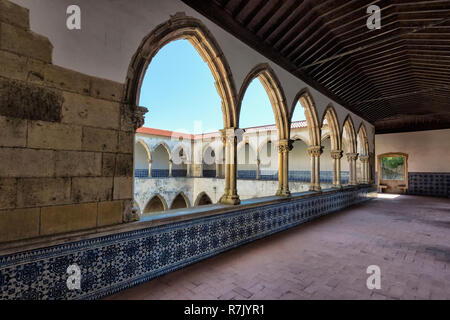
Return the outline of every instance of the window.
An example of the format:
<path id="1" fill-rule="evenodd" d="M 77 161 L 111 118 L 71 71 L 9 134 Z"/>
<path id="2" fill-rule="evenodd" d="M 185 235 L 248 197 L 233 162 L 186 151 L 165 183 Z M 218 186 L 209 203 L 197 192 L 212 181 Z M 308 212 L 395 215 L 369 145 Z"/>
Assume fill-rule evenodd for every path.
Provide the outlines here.
<path id="1" fill-rule="evenodd" d="M 383 157 L 381 160 L 382 175 L 382 179 L 385 180 L 404 180 L 405 178 L 404 174 L 405 170 L 404 165 L 404 157 Z"/>

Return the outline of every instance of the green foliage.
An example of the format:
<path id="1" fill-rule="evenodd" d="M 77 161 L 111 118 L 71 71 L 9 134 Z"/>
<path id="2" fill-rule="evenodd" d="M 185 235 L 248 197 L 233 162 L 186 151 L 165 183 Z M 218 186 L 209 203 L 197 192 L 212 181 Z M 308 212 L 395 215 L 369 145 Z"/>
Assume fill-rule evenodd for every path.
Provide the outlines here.
<path id="1" fill-rule="evenodd" d="M 383 168 L 387 168 L 394 169 L 400 166 L 404 165 L 404 158 L 402 157 L 383 157 L 382 160 L 382 166 Z"/>

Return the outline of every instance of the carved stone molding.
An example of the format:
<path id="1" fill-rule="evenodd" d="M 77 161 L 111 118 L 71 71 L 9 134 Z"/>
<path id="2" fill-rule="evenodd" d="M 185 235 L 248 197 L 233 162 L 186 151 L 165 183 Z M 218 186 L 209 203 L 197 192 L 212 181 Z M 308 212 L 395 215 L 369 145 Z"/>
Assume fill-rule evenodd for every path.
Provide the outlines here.
<path id="1" fill-rule="evenodd" d="M 336 160 L 341 159 L 343 156 L 343 150 L 331 150 L 331 157 Z"/>
<path id="2" fill-rule="evenodd" d="M 360 156 L 359 157 L 360 161 L 363 162 L 369 162 L 370 156 L 368 155 L 362 155 Z"/>
<path id="3" fill-rule="evenodd" d="M 307 148 L 307 151 L 310 157 L 320 157 L 320 156 L 323 152 L 324 147 L 322 146 L 312 146 Z"/>
<path id="4" fill-rule="evenodd" d="M 358 158 L 358 153 L 348 153 L 346 154 L 348 161 L 356 161 Z"/>

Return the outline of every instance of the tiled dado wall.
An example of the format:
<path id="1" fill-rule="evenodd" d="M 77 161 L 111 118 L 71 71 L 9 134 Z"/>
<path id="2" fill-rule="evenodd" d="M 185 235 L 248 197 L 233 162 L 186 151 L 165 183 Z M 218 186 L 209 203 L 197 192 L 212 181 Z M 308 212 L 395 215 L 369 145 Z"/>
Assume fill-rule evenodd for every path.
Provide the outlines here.
<path id="1" fill-rule="evenodd" d="M 0 242 L 5 242 L 123 223 L 124 213 L 131 212 L 132 204 L 134 126 L 130 112 L 121 106 L 122 84 L 81 74 L 52 64 L 52 45 L 48 39 L 32 32 L 29 25 L 29 11 L 7 0 L 0 0 Z"/>
<path id="2" fill-rule="evenodd" d="M 121 233 L 14 254 L 0 257 L 0 298 L 5 299 L 91 299 L 100 298 L 201 260 L 246 243 L 295 226 L 313 219 L 370 199 L 369 193 L 375 191 L 373 187 L 350 188 L 333 192 L 326 192 L 320 195 L 252 208 L 156 227 Z M 81 268 L 81 290 L 68 290 L 66 282 L 68 278 L 67 267 L 75 263 Z"/>
<path id="3" fill-rule="evenodd" d="M 442 197 L 450 197 L 450 173 L 441 173 L 419 172 L 408 172 L 408 184 L 409 182 L 408 194 L 417 195 L 435 196 Z"/>
<path id="4" fill-rule="evenodd" d="M 408 187 L 407 194 L 414 195 L 432 196 L 439 197 L 450 197 L 450 173 L 442 172 L 408 172 Z M 375 176 L 375 184 L 379 183 L 378 182 L 378 174 L 376 171 Z"/>

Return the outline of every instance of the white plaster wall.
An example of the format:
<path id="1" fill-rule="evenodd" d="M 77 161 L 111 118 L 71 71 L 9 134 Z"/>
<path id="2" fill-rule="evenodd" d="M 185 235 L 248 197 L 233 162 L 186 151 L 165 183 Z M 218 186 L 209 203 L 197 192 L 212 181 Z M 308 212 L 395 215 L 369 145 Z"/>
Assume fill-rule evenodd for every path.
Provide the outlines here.
<path id="1" fill-rule="evenodd" d="M 307 152 L 307 146 L 305 142 L 300 140 L 298 141 L 294 141 L 293 145 L 293 149 L 289 153 L 289 171 L 311 171 L 311 163 L 310 158 Z"/>
<path id="2" fill-rule="evenodd" d="M 169 168 L 169 155 L 166 149 L 161 145 L 159 145 L 152 154 L 152 169 L 168 170 Z"/>
<path id="3" fill-rule="evenodd" d="M 147 160 L 147 153 L 145 149 L 140 143 L 136 143 L 135 145 L 134 154 L 134 163 L 135 169 L 148 169 L 149 167 Z"/>
<path id="4" fill-rule="evenodd" d="M 450 128 L 443 130 L 437 130 L 401 133 L 375 135 L 376 155 L 391 152 L 403 152 L 409 154 L 408 163 L 408 172 L 450 172 Z"/>
<path id="5" fill-rule="evenodd" d="M 48 37 L 54 46 L 53 59 L 54 64 L 78 71 L 87 74 L 124 83 L 131 59 L 142 40 L 148 34 L 158 25 L 168 20 L 170 16 L 178 12 L 184 12 L 203 21 L 217 40 L 231 68 L 238 92 L 246 75 L 258 63 L 269 63 L 279 78 L 287 99 L 288 108 L 292 109 L 295 104 L 294 97 L 302 89 L 309 86 L 285 70 L 270 61 L 180 1 L 176 0 L 76 0 L 11 0 L 14 2 L 30 9 L 31 27 L 33 31 Z M 356 130 L 360 125 L 362 119 L 331 100 L 313 88 L 309 87 L 312 96 L 315 102 L 320 118 L 328 104 L 333 103 L 337 113 L 341 127 L 346 115 L 350 113 L 354 122 Z M 66 8 L 74 3 L 80 6 L 82 11 L 82 30 L 71 31 L 66 28 Z M 374 130 L 371 124 L 365 122 L 369 137 L 370 150 L 374 151 L 373 138 Z"/>

